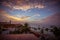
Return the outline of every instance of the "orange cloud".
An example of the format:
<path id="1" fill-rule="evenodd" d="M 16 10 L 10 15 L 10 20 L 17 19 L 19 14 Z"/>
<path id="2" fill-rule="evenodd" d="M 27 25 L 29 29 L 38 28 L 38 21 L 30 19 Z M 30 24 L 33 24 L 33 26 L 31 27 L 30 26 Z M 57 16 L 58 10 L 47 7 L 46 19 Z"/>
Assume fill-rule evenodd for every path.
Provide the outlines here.
<path id="1" fill-rule="evenodd" d="M 9 20 L 13 20 L 13 21 L 22 21 L 23 22 L 27 20 L 28 21 L 29 16 L 17 17 L 8 14 L 7 12 L 4 11 L 0 11 L 0 20 L 2 19 L 4 21 L 6 20 L 7 21 L 7 20 L 9 21 Z M 4 19 L 4 20 L 3 19 Z"/>
<path id="2" fill-rule="evenodd" d="M 2 10 L 0 10 L 0 20 L 3 21 L 10 21 L 8 20 L 16 21 L 27 22 L 34 21 L 30 19 L 34 17 L 36 16 L 36 17 L 41 15 L 39 14 L 38 13 L 33 15 L 34 16 L 29 16 L 19 15 L 15 16 L 9 15 L 6 11 Z"/>
<path id="3" fill-rule="evenodd" d="M 31 17 L 29 16 L 25 16 L 21 17 L 21 19 L 27 19 Z"/>
<path id="4" fill-rule="evenodd" d="M 21 18 L 20 16 L 20 18 L 13 16 L 7 14 L 3 15 L 13 20 L 19 21 L 23 21 L 27 20 L 28 17 L 23 17 Z"/>

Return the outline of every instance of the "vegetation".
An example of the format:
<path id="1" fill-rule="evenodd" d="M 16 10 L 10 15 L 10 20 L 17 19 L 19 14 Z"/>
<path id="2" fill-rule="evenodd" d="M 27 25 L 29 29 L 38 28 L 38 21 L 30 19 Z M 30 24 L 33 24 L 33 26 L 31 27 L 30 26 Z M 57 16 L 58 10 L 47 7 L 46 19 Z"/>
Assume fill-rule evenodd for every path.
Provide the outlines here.
<path id="1" fill-rule="evenodd" d="M 7 30 L 8 29 L 4 29 L 3 26 L 0 26 L 0 34 L 2 34 L 2 32 Z"/>
<path id="2" fill-rule="evenodd" d="M 40 40 L 51 40 L 49 39 L 51 38 L 44 39 L 47 37 L 44 37 L 44 30 L 48 32 L 48 31 L 52 32 L 55 36 L 56 37 L 51 39 L 52 40 L 60 40 L 60 27 L 55 26 L 51 26 L 51 28 L 44 28 L 46 29 L 41 28 L 37 27 L 39 28 L 34 28 L 34 30 L 40 30 L 40 33 L 43 35 L 40 35 Z"/>
<path id="3" fill-rule="evenodd" d="M 10 34 L 17 34 L 28 33 L 30 30 L 27 23 L 25 23 L 23 27 L 23 25 L 21 25 L 15 28 L 15 31 L 11 32 L 10 30 Z"/>
<path id="4" fill-rule="evenodd" d="M 58 40 L 60 40 L 60 28 L 59 28 L 55 26 L 51 26 L 51 28 L 47 28 L 43 29 L 45 28 L 39 28 L 41 27 L 36 28 L 32 27 L 32 29 L 36 30 L 35 31 L 39 30 L 42 35 L 40 35 L 40 39 L 43 40 L 45 40 L 44 33 L 44 31 L 47 31 L 47 33 L 50 29 L 50 33 L 51 32 L 55 35 L 55 39 Z M 19 25 L 17 28 L 16 26 L 14 31 L 10 31 L 9 34 L 17 34 L 30 33 L 34 33 L 32 32 L 31 31 L 29 27 L 28 23 L 23 24 L 25 25 Z M 8 30 L 3 28 L 5 27 L 0 26 L 0 34 L 2 34 L 2 32 Z M 48 38 L 47 37 L 47 39 L 48 39 Z"/>
<path id="5" fill-rule="evenodd" d="M 0 35 L 2 32 L 2 27 L 0 25 Z"/>
<path id="6" fill-rule="evenodd" d="M 53 32 L 53 33 L 57 39 L 58 40 L 60 40 L 60 28 L 59 28 L 55 26 L 54 25 L 52 30 L 51 28 L 51 32 Z"/>

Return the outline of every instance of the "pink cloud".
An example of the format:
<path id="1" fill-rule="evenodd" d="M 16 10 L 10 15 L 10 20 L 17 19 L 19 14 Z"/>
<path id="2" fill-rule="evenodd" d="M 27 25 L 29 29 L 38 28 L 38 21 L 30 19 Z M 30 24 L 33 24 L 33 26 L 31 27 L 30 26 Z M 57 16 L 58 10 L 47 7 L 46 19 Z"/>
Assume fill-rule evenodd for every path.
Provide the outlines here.
<path id="1" fill-rule="evenodd" d="M 37 2 L 38 3 L 32 3 L 28 1 L 30 0 L 15 0 L 17 1 L 13 0 L 15 1 L 11 1 L 7 2 L 5 1 L 1 4 L 8 7 L 14 10 L 21 10 L 25 11 L 32 8 L 44 8 L 45 6 L 44 5 Z M 15 3 L 15 4 L 14 5 L 14 3 Z"/>

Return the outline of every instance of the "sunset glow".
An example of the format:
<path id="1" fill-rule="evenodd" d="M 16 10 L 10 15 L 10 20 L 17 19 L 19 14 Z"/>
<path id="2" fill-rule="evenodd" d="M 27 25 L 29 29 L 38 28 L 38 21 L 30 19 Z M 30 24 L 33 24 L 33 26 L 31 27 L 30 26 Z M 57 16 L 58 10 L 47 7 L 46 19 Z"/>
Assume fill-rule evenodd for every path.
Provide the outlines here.
<path id="1" fill-rule="evenodd" d="M 48 19 L 50 19 L 48 17 L 52 15 L 55 15 L 56 13 L 59 13 L 59 1 L 56 0 L 54 1 L 54 0 L 49 1 L 49 0 L 3 0 L 0 2 L 0 15 L 2 16 L 0 17 L 1 18 L 0 21 L 5 21 L 6 20 L 9 21 L 9 20 L 12 20 L 12 21 L 15 20 L 15 21 L 21 21 L 21 22 L 32 22 L 32 21 L 36 23 L 42 23 L 42 22 L 49 21 L 50 22 Z M 48 1 L 48 2 L 47 1 Z M 1 11 L 2 10 L 2 11 Z M 51 18 L 52 19 L 52 18 Z M 4 19 L 4 20 L 3 19 Z M 43 19 L 44 19 L 44 20 Z M 45 20 L 46 19 L 46 20 Z M 43 21 L 42 21 L 43 20 Z"/>

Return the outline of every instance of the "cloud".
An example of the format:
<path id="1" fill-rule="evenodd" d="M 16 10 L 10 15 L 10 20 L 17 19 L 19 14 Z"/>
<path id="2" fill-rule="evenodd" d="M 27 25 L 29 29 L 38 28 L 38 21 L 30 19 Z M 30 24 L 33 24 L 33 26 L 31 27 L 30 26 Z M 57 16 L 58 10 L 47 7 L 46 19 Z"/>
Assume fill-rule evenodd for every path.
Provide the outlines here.
<path id="1" fill-rule="evenodd" d="M 13 16 L 6 14 L 5 15 L 6 17 L 12 19 L 12 20 L 21 21 L 26 21 L 28 19 L 26 18 L 30 18 L 28 16 L 20 17 L 21 18 Z"/>
<path id="2" fill-rule="evenodd" d="M 13 8 L 11 9 L 16 10 L 24 10 L 24 11 L 29 9 L 32 8 L 28 5 L 25 5 L 21 6 L 13 6 Z"/>
<path id="3" fill-rule="evenodd" d="M 33 6 L 29 5 L 26 5 L 22 6 L 13 6 L 13 10 L 24 10 L 25 11 L 32 8 L 44 8 L 44 6 L 42 5 L 37 5 Z"/>
<path id="4" fill-rule="evenodd" d="M 40 14 L 36 13 L 36 14 L 32 16 L 40 16 Z"/>
<path id="5" fill-rule="evenodd" d="M 29 16 L 25 16 L 21 17 L 21 19 L 27 19 L 31 17 Z"/>
<path id="6" fill-rule="evenodd" d="M 2 5 L 7 7 L 12 8 L 12 7 L 11 3 L 9 3 L 5 1 L 1 3 L 3 4 Z"/>
<path id="7" fill-rule="evenodd" d="M 31 18 L 36 16 L 36 17 L 41 15 L 39 14 L 38 13 L 31 16 L 20 15 L 14 16 L 9 14 L 5 11 L 4 10 L 0 10 L 0 21 L 10 21 L 8 20 L 17 21 L 26 22 L 24 21 L 29 22 L 30 20 L 28 19 L 32 19 Z"/>
<path id="8" fill-rule="evenodd" d="M 6 11 L 2 10 L 0 12 L 0 21 L 7 21 L 11 20 L 15 21 L 19 21 L 23 22 L 27 20 L 28 22 L 27 18 L 28 20 L 29 16 L 18 17 L 10 15 L 6 12 Z"/>
<path id="9" fill-rule="evenodd" d="M 29 20 L 30 19 L 33 17 L 37 17 L 41 15 L 38 13 L 35 14 L 31 16 L 20 15 L 16 15 L 16 17 L 23 19 Z"/>
<path id="10" fill-rule="evenodd" d="M 37 17 L 41 15 L 37 13 L 38 14 L 31 15 L 33 16 L 23 16 L 20 18 L 25 19 L 29 19 L 36 16 Z"/>
<path id="11" fill-rule="evenodd" d="M 54 13 L 54 14 L 47 17 L 43 19 L 41 19 L 41 23 L 46 24 L 57 25 L 59 25 L 60 23 L 60 13 Z"/>
<path id="12" fill-rule="evenodd" d="M 32 2 L 29 0 L 12 0 L 8 2 L 6 1 L 2 2 L 3 5 L 8 7 L 14 10 L 21 10 L 25 11 L 32 8 L 43 8 L 46 7 L 42 4 L 37 2 L 37 0 L 36 1 L 35 3 L 34 1 Z"/>
<path id="13" fill-rule="evenodd" d="M 4 21 L 8 21 L 10 19 L 5 16 L 7 13 L 3 10 L 0 9 L 0 22 Z"/>

